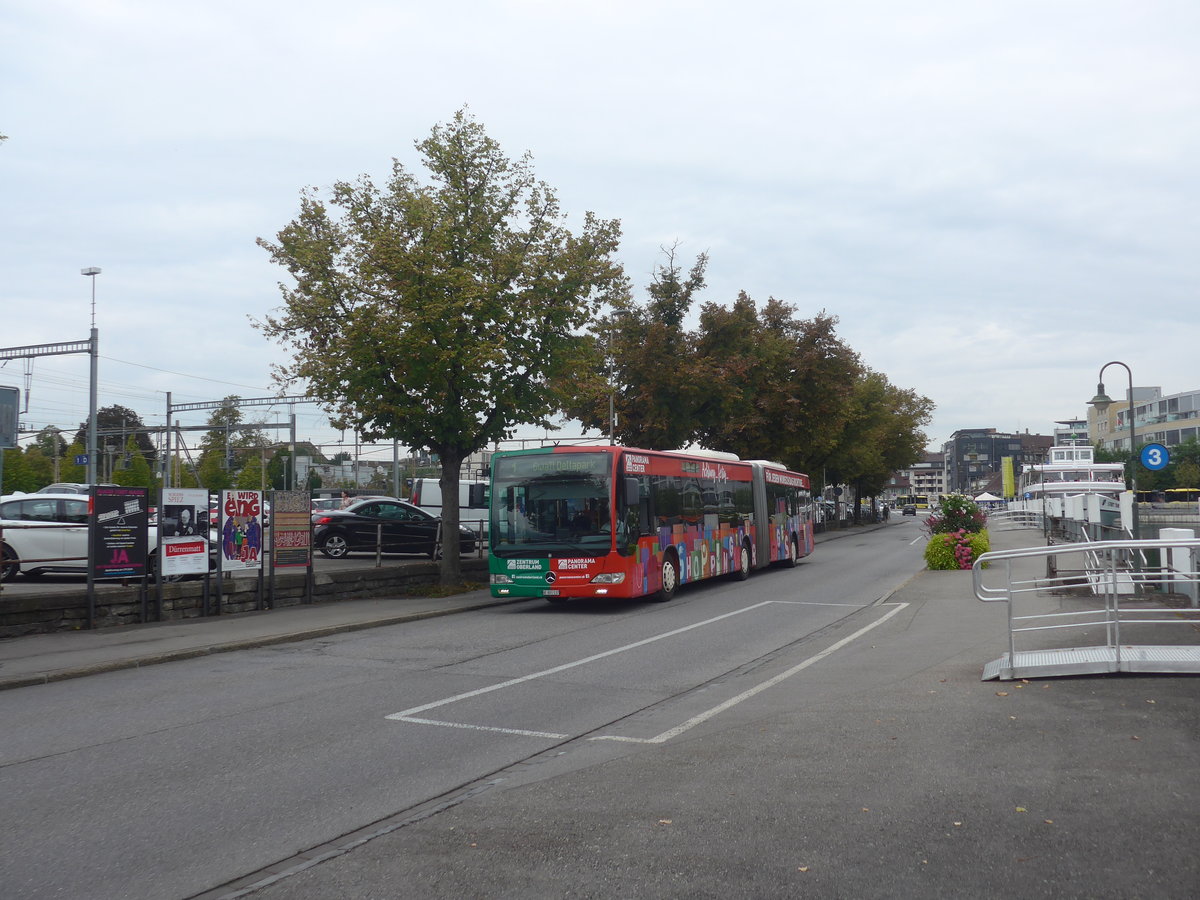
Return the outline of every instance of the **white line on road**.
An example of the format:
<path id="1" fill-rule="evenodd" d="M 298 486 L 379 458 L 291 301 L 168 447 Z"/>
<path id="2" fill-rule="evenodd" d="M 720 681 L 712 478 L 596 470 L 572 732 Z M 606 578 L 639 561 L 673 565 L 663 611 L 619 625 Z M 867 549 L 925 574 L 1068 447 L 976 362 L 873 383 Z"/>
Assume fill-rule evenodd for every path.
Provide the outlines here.
<path id="1" fill-rule="evenodd" d="M 801 603 L 797 601 L 765 601 L 760 603 L 600 653 L 569 663 L 447 698 L 386 716 L 390 720 L 445 727 L 562 740 L 571 737 L 566 734 L 451 722 L 417 717 L 417 713 L 527 682 L 646 645 L 771 604 L 843 606 L 848 604 Z M 651 744 L 662 743 L 775 685 L 825 658 L 894 616 L 910 604 L 901 603 L 879 619 L 835 643 L 825 650 L 784 672 L 653 738 L 646 739 L 615 735 L 596 736 L 589 739 Z"/>
<path id="2" fill-rule="evenodd" d="M 885 622 L 908 606 L 908 603 L 901 603 L 879 619 L 837 642 L 825 650 L 791 668 L 720 704 L 653 738 L 645 739 L 614 735 L 594 736 L 588 740 L 606 740 L 636 743 L 659 744 L 679 735 L 726 710 L 791 677 L 806 668 L 820 661 Z"/>
<path id="3" fill-rule="evenodd" d="M 571 736 L 564 734 L 517 729 L 467 724 L 405 716 L 399 719 L 395 716 L 388 716 L 389 719 L 413 723 L 472 730 L 495 732 L 522 736 L 539 737 L 554 739 L 565 739 Z"/>
<path id="4" fill-rule="evenodd" d="M 763 606 L 769 605 L 773 601 L 765 601 L 753 605 L 616 648 L 542 671 L 530 674 L 426 704 L 386 716 L 387 719 L 402 719 L 425 711 L 513 686 L 571 669 L 592 662 L 637 648 L 711 624 L 733 616 L 742 614 Z"/>

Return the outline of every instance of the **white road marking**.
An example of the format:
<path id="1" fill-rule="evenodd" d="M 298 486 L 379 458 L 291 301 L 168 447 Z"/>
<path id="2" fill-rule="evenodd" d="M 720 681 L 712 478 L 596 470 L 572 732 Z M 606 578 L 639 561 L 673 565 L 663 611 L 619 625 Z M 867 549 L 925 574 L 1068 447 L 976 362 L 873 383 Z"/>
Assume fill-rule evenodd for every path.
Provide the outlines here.
<path id="1" fill-rule="evenodd" d="M 496 732 L 507 734 L 555 739 L 566 739 L 571 735 L 555 733 L 467 724 L 405 716 L 397 721 L 407 722 L 463 729 Z M 395 716 L 389 716 L 388 719 L 395 719 Z"/>
<path id="2" fill-rule="evenodd" d="M 534 680 L 574 668 L 690 631 L 769 604 L 773 601 L 764 602 L 702 621 L 581 659 L 545 670 L 446 698 L 386 716 L 389 720 L 407 717 L 462 700 L 471 698 Z"/>
<path id="3" fill-rule="evenodd" d="M 879 619 L 837 642 L 818 654 L 779 674 L 655 737 L 646 739 L 614 735 L 595 736 L 588 740 L 606 740 L 638 743 L 659 744 L 677 736 L 769 688 L 774 686 L 827 657 L 869 631 L 882 624 L 908 606 L 908 603 L 901 603 Z"/>
<path id="4" fill-rule="evenodd" d="M 562 665 L 388 715 L 385 719 L 445 727 L 560 740 L 569 739 L 571 735 L 558 733 L 460 723 L 417 717 L 418 713 L 534 680 L 640 647 L 765 606 L 780 603 L 792 605 L 857 606 L 853 604 L 818 603 L 795 601 L 765 601 L 756 604 Z M 901 603 L 879 619 L 835 643 L 821 652 L 791 668 L 653 738 L 646 739 L 615 735 L 596 736 L 588 739 L 649 744 L 659 744 L 679 735 L 769 688 L 776 685 L 829 656 L 891 618 L 910 604 Z"/>

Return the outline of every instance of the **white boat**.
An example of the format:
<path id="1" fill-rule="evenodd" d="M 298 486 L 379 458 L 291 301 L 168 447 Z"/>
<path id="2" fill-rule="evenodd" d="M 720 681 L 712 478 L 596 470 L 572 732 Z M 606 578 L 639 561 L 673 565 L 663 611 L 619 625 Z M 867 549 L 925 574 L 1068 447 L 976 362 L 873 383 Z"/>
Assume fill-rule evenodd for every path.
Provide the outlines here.
<path id="1" fill-rule="evenodd" d="M 1044 498 L 1063 498 L 1080 494 L 1099 494 L 1114 500 L 1125 489 L 1124 463 L 1099 463 L 1094 461 L 1094 449 L 1087 445 L 1061 445 L 1050 448 L 1047 463 L 1029 465 L 1022 475 L 1021 497 L 1026 500 L 1040 500 Z"/>

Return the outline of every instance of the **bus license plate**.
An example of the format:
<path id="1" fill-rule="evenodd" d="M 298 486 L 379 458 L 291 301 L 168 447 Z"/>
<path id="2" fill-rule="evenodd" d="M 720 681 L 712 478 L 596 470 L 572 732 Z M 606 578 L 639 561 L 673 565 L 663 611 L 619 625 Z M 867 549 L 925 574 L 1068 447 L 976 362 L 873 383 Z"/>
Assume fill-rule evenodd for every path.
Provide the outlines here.
<path id="1" fill-rule="evenodd" d="M 561 592 L 557 589 L 543 589 L 543 596 L 559 596 Z"/>

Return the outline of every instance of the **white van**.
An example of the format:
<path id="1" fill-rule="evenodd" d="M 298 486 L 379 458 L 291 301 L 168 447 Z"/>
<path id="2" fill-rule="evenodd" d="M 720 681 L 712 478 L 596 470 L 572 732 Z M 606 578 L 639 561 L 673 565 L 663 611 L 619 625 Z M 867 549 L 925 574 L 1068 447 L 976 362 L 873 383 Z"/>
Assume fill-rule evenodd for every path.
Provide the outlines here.
<path id="1" fill-rule="evenodd" d="M 488 530 L 488 500 L 489 482 L 481 480 L 464 480 L 459 483 L 459 522 L 479 534 L 486 535 Z M 441 517 L 443 505 L 442 494 L 439 478 L 418 478 L 413 480 L 411 502 L 432 515 Z"/>

